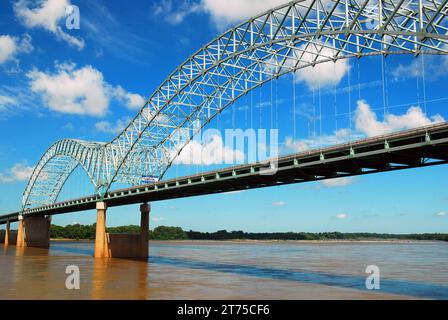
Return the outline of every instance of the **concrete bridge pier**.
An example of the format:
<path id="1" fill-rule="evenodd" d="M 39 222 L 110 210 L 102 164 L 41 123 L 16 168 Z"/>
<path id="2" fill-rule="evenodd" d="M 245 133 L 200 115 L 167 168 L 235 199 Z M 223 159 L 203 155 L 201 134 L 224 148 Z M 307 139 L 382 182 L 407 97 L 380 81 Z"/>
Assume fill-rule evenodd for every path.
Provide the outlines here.
<path id="1" fill-rule="evenodd" d="M 106 258 L 110 257 L 110 255 L 107 237 L 106 230 L 106 218 L 107 204 L 104 202 L 97 202 L 96 207 L 97 211 L 96 234 L 94 250 L 94 258 Z"/>
<path id="2" fill-rule="evenodd" d="M 9 245 L 10 229 L 10 221 L 8 220 L 6 224 L 6 228 L 4 238 L 4 245 L 5 247 Z"/>
<path id="3" fill-rule="evenodd" d="M 50 233 L 51 217 L 27 217 L 19 216 L 18 229 L 17 234 L 16 247 L 31 247 L 48 248 L 50 244 Z M 10 233 L 8 236 L 8 244 L 10 241 Z"/>
<path id="4" fill-rule="evenodd" d="M 103 202 L 97 202 L 97 215 L 96 232 L 94 256 L 96 258 L 147 258 L 149 247 L 148 241 L 150 205 L 146 203 L 140 206 L 141 220 L 140 233 L 134 234 L 110 234 L 106 232 L 106 220 L 107 204 Z"/>
<path id="5" fill-rule="evenodd" d="M 23 216 L 19 216 L 18 227 L 17 234 L 16 247 L 25 247 L 25 239 L 24 222 L 24 218 Z"/>
<path id="6" fill-rule="evenodd" d="M 141 252 L 140 257 L 143 258 L 147 258 L 149 255 L 149 218 L 150 210 L 151 208 L 149 204 L 145 203 L 140 206 L 141 220 L 140 230 Z"/>

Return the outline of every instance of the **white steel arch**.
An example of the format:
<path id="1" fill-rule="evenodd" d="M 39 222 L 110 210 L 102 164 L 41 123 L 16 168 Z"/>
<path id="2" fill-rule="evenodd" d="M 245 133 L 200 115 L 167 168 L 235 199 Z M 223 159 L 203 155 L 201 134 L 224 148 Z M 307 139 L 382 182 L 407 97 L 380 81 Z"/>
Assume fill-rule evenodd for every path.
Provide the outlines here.
<path id="1" fill-rule="evenodd" d="M 177 155 L 199 130 L 224 109 L 252 90 L 271 80 L 291 72 L 325 62 L 370 55 L 411 54 L 416 56 L 422 54 L 448 54 L 448 0 L 300 0 L 290 2 L 252 18 L 227 31 L 200 49 L 175 70 L 157 89 L 130 123 L 114 140 L 105 144 L 63 140 L 66 146 L 64 156 L 86 165 L 75 153 L 81 149 L 88 154 L 96 169 L 85 168 L 100 195 L 104 195 L 115 181 L 136 185 L 140 184 L 142 175 L 154 175 L 162 177 Z M 36 182 L 45 180 L 40 176 L 48 158 L 45 154 L 35 170 L 24 193 L 24 207 L 42 205 L 34 201 Z M 55 201 L 54 194 L 58 194 L 69 174 L 66 170 L 60 170 L 60 176 L 51 181 L 54 185 L 48 185 L 48 199 L 42 198 L 48 204 Z"/>

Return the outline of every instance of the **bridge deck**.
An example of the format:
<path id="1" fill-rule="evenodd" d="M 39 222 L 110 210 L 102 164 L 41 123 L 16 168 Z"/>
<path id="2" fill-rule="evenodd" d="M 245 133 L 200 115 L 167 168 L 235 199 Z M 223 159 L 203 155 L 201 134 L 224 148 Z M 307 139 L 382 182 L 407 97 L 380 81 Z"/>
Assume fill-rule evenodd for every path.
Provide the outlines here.
<path id="1" fill-rule="evenodd" d="M 270 175 L 262 175 L 259 171 L 269 167 L 264 163 L 257 163 L 241 165 L 184 177 L 162 181 L 156 183 L 109 192 L 103 200 L 111 207 L 139 203 L 148 202 L 226 192 L 297 183 L 380 172 L 435 165 L 448 163 L 448 122 L 440 124 L 362 140 L 354 142 L 296 154 L 279 158 L 277 172 Z M 24 215 L 51 215 L 95 209 L 96 203 L 102 199 L 97 195 L 92 195 L 83 198 L 65 201 L 42 207 L 25 210 Z M 0 217 L 0 224 L 6 223 L 7 219 L 13 222 L 18 220 L 19 212 L 14 212 Z"/>

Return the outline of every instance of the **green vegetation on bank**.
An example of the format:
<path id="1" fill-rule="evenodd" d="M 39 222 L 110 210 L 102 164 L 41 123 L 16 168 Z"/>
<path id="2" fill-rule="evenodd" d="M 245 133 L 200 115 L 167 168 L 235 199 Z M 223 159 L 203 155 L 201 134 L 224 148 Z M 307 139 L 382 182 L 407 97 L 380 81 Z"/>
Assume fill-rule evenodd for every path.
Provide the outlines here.
<path id="1" fill-rule="evenodd" d="M 386 239 L 409 240 L 433 240 L 448 241 L 448 234 L 429 233 L 421 234 L 390 234 L 368 233 L 349 233 L 333 232 L 315 233 L 295 232 L 273 233 L 249 233 L 241 231 L 233 231 L 229 232 L 225 230 L 209 233 L 209 232 L 185 231 L 178 227 L 159 226 L 149 232 L 149 238 L 153 240 L 253 240 L 370 240 Z M 91 225 L 76 225 L 68 225 L 64 227 L 55 225 L 51 225 L 51 238 L 56 239 L 95 239 L 95 224 Z M 112 233 L 140 233 L 140 227 L 135 225 L 123 226 L 107 228 L 107 232 Z"/>

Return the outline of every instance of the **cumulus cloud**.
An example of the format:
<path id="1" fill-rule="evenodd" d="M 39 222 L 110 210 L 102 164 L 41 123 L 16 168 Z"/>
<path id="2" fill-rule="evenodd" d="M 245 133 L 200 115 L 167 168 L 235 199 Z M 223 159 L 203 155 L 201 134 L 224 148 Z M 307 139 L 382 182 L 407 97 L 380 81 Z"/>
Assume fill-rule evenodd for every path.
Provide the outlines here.
<path id="1" fill-rule="evenodd" d="M 340 177 L 342 178 L 337 178 L 324 180 L 320 181 L 320 184 L 324 187 L 329 188 L 333 188 L 342 187 L 350 185 L 354 183 L 355 179 L 354 177 Z"/>
<path id="2" fill-rule="evenodd" d="M 21 38 L 13 37 L 9 35 L 0 35 L 0 65 L 9 61 L 15 60 L 17 53 L 28 53 L 32 51 L 33 47 L 31 43 L 31 36 L 25 34 Z"/>
<path id="3" fill-rule="evenodd" d="M 132 120 L 128 117 L 120 119 L 119 119 L 114 123 L 112 123 L 108 121 L 102 121 L 98 122 L 95 124 L 95 128 L 98 132 L 109 133 L 117 134 L 123 131 L 130 122 Z"/>
<path id="4" fill-rule="evenodd" d="M 195 3 L 188 1 L 181 2 L 176 0 L 174 4 L 172 0 L 163 0 L 158 3 L 154 4 L 152 10 L 154 16 L 163 16 L 165 21 L 171 24 L 175 25 L 181 23 L 185 18 L 187 16 L 193 13 L 202 12 L 203 8 L 200 3 Z"/>
<path id="5" fill-rule="evenodd" d="M 285 141 L 285 146 L 287 149 L 298 153 L 306 151 L 310 149 L 310 147 L 306 141 L 304 140 L 295 140 L 291 137 L 287 137 Z"/>
<path id="6" fill-rule="evenodd" d="M 201 142 L 194 140 L 189 143 L 185 147 L 174 161 L 175 164 L 206 165 L 229 163 L 242 163 L 245 157 L 243 152 L 239 150 L 233 150 L 225 145 L 220 135 L 211 135 L 203 142 Z M 173 150 L 171 156 L 172 160 L 176 156 L 179 146 Z"/>
<path id="7" fill-rule="evenodd" d="M 47 105 L 52 110 L 62 113 L 95 116 L 102 116 L 106 114 L 111 100 L 115 99 L 120 102 L 124 102 L 127 108 L 133 109 L 142 107 L 144 103 L 144 98 L 137 94 L 125 91 L 121 86 L 113 86 L 106 82 L 103 75 L 100 71 L 89 65 L 78 69 L 74 63 L 63 63 L 61 64 L 56 64 L 56 69 L 54 73 L 40 71 L 35 69 L 27 73 L 31 89 L 35 93 L 40 94 Z"/>
<path id="8" fill-rule="evenodd" d="M 402 115 L 386 114 L 384 121 L 379 121 L 376 114 L 364 100 L 359 100 L 357 103 L 357 108 L 355 112 L 355 124 L 358 131 L 369 137 L 379 135 L 381 135 L 401 130 L 416 128 L 420 126 L 425 126 L 438 123 L 443 122 L 444 118 L 439 114 L 429 117 L 424 113 L 420 107 L 410 107 L 405 114 Z"/>
<path id="9" fill-rule="evenodd" d="M 397 81 L 412 78 L 420 78 L 425 76 L 425 80 L 434 80 L 448 73 L 448 58 L 445 54 L 441 56 L 420 56 L 414 59 L 408 64 L 402 63 L 397 66 L 391 70 L 391 74 L 393 79 Z"/>
<path id="10" fill-rule="evenodd" d="M 448 215 L 448 213 L 446 212 L 440 212 L 436 213 L 436 216 L 441 217 L 447 217 Z"/>
<path id="11" fill-rule="evenodd" d="M 370 105 L 365 100 L 358 100 L 357 107 L 354 118 L 355 130 L 352 131 L 348 128 L 344 128 L 334 131 L 333 134 L 318 136 L 314 138 L 295 140 L 291 137 L 286 137 L 284 144 L 285 151 L 292 151 L 298 153 L 321 147 L 329 146 L 348 142 L 350 140 L 357 140 L 363 138 L 386 134 L 402 130 L 404 130 L 440 123 L 446 121 L 439 113 L 432 116 L 426 115 L 421 108 L 416 106 L 410 107 L 404 114 L 398 115 L 387 113 L 383 121 L 379 121 L 375 111 L 371 109 Z"/>
<path id="12" fill-rule="evenodd" d="M 265 0 L 261 1 L 245 0 L 214 0 L 182 1 L 162 0 L 151 8 L 154 16 L 163 16 L 166 21 L 172 24 L 180 24 L 188 15 L 196 13 L 205 13 L 209 14 L 213 23 L 220 29 L 224 28 L 272 8 L 285 3 L 285 0 Z"/>
<path id="13" fill-rule="evenodd" d="M 107 110 L 109 103 L 108 87 L 104 80 L 101 72 L 91 66 L 86 66 L 77 70 L 75 64 L 58 64 L 56 73 L 47 73 L 36 70 L 29 71 L 27 76 L 30 80 L 31 90 L 36 93 L 40 93 L 49 108 L 55 111 L 63 113 L 84 115 L 99 116 L 104 115 Z"/>
<path id="14" fill-rule="evenodd" d="M 301 61 L 298 66 L 304 66 L 310 64 L 308 63 L 320 62 L 313 67 L 308 66 L 296 71 L 296 82 L 303 82 L 311 89 L 315 89 L 319 87 L 337 86 L 347 73 L 350 67 L 348 59 L 340 59 L 335 62 L 331 61 L 323 62 L 319 61 L 324 61 L 334 56 L 336 52 L 335 49 L 325 46 L 321 43 L 315 44 L 304 44 L 297 49 L 296 54 L 300 58 L 300 52 L 303 51 L 303 55 L 301 55 Z"/>
<path id="15" fill-rule="evenodd" d="M 0 174 L 0 183 L 11 183 L 20 181 L 24 181 L 28 180 L 32 173 L 34 169 L 34 167 L 27 166 L 26 163 L 17 163 L 11 168 L 5 172 L 1 173 Z"/>
<path id="16" fill-rule="evenodd" d="M 339 213 L 341 214 L 337 214 L 336 217 L 338 219 L 342 220 L 347 218 L 348 216 L 348 215 L 344 213 Z"/>
<path id="17" fill-rule="evenodd" d="M 114 90 L 114 94 L 117 98 L 126 103 L 126 106 L 130 109 L 135 109 L 133 110 L 141 109 L 145 103 L 145 99 L 141 95 L 125 91 L 121 86 L 117 86 Z"/>
<path id="18" fill-rule="evenodd" d="M 318 136 L 314 138 L 295 140 L 291 137 L 286 137 L 284 144 L 286 151 L 292 151 L 298 153 L 303 152 L 320 147 L 330 146 L 347 142 L 350 138 L 354 139 L 358 139 L 362 137 L 359 133 L 353 133 L 350 136 L 350 129 L 346 128 L 336 130 L 330 135 L 326 135 Z"/>
<path id="19" fill-rule="evenodd" d="M 275 201 L 277 202 L 273 202 L 272 205 L 275 206 L 279 207 L 282 206 L 286 205 L 287 204 L 283 201 Z"/>
<path id="20" fill-rule="evenodd" d="M 34 7 L 30 7 L 30 1 L 26 0 L 18 0 L 14 5 L 14 11 L 19 20 L 28 28 L 42 28 L 54 34 L 57 39 L 64 41 L 81 50 L 85 45 L 84 40 L 70 35 L 63 31 L 63 30 L 59 24 L 67 15 L 66 9 L 71 5 L 70 0 L 40 0 Z"/>
<path id="21" fill-rule="evenodd" d="M 203 11 L 209 13 L 213 21 L 218 28 L 223 28 L 251 17 L 285 3 L 285 0 L 266 0 L 262 1 L 244 0 L 202 0 L 201 4 Z"/>
<path id="22" fill-rule="evenodd" d="M 16 43 L 13 37 L 7 35 L 4 35 L 0 36 L 0 64 L 2 64 L 11 59 L 14 55 L 17 49 Z"/>

